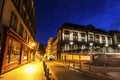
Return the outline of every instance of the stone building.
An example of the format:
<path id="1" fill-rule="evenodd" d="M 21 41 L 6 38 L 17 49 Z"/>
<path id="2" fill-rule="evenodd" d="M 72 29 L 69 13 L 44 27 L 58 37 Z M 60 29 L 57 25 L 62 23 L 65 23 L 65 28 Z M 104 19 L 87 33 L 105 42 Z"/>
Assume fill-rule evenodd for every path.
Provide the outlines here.
<path id="1" fill-rule="evenodd" d="M 48 44 L 47 44 L 45 56 L 47 57 L 52 56 L 53 52 L 52 54 L 53 50 L 53 47 L 52 47 L 54 39 L 53 37 L 50 37 L 48 41 Z"/>
<path id="2" fill-rule="evenodd" d="M 0 73 L 3 73 L 16 67 L 20 65 L 28 62 L 32 60 L 33 60 L 34 56 L 34 52 L 33 50 L 35 45 L 33 45 L 35 36 L 36 18 L 36 14 L 35 9 L 34 0 L 0 0 Z"/>
<path id="3" fill-rule="evenodd" d="M 58 51 L 59 59 L 62 52 L 64 52 L 78 54 L 83 53 L 81 54 L 86 53 L 90 53 L 90 49 L 92 48 L 92 52 L 93 54 L 98 53 L 102 53 L 111 52 L 113 51 L 112 48 L 113 43 L 112 38 L 110 33 L 100 29 L 95 28 L 94 26 L 90 24 L 86 26 L 80 25 L 69 23 L 64 23 L 59 29 L 57 33 L 58 45 Z"/>

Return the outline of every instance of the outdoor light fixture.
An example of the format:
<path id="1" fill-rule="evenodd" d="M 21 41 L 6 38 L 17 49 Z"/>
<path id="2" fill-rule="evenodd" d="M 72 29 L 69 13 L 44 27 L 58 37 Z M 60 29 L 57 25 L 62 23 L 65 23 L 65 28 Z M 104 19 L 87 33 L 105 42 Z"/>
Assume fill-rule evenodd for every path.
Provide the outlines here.
<path id="1" fill-rule="evenodd" d="M 106 42 L 105 47 L 105 53 L 107 53 L 107 47 L 109 46 Z"/>
<path id="2" fill-rule="evenodd" d="M 104 45 L 107 47 L 108 47 L 108 44 Z"/>
<path id="3" fill-rule="evenodd" d="M 120 47 L 120 44 L 118 44 L 118 47 Z"/>
<path id="4" fill-rule="evenodd" d="M 90 56 L 92 62 L 92 57 L 93 52 L 92 49 L 93 43 L 92 42 L 88 44 L 91 46 L 90 51 Z M 89 62 L 89 70 L 91 70 L 91 63 L 90 65 L 91 62 Z"/>
<path id="5" fill-rule="evenodd" d="M 70 42 L 71 45 L 73 45 L 73 42 Z"/>
<path id="6" fill-rule="evenodd" d="M 91 46 L 93 46 L 93 43 L 88 44 Z"/>
<path id="7" fill-rule="evenodd" d="M 34 41 L 32 44 L 31 42 L 31 46 L 34 47 L 35 45 Z"/>
<path id="8" fill-rule="evenodd" d="M 70 42 L 71 47 L 71 51 L 72 49 L 73 42 Z"/>

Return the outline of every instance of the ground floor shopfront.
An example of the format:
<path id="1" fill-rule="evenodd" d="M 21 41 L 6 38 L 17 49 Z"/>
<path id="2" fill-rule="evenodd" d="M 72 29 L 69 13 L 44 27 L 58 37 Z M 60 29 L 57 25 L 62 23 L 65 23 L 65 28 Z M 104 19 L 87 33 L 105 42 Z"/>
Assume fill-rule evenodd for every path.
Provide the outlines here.
<path id="1" fill-rule="evenodd" d="M 4 32 L 6 32 L 6 35 L 3 36 L 5 36 L 4 39 L 5 37 L 4 41 L 5 39 L 4 43 L 3 41 L 4 45 L 2 45 L 2 49 L 3 49 L 1 52 L 1 56 L 0 56 L 1 58 L 0 65 L 1 63 L 0 67 L 1 71 L 0 69 L 0 73 L 3 73 L 15 68 L 19 66 L 29 62 L 33 60 L 34 60 L 34 58 L 35 54 L 33 49 L 28 45 L 27 44 L 26 42 L 19 37 L 19 35 L 17 35 L 10 30 Z"/>

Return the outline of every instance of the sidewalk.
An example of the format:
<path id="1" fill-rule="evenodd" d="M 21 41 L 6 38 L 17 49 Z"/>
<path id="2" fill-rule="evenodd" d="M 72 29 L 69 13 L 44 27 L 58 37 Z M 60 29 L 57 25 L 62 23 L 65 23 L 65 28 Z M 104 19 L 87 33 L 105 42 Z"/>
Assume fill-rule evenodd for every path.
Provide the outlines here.
<path id="1" fill-rule="evenodd" d="M 46 80 L 46 76 L 45 78 L 43 67 L 43 63 L 41 62 L 33 62 L 29 63 L 15 69 L 1 75 L 0 76 L 0 80 Z"/>

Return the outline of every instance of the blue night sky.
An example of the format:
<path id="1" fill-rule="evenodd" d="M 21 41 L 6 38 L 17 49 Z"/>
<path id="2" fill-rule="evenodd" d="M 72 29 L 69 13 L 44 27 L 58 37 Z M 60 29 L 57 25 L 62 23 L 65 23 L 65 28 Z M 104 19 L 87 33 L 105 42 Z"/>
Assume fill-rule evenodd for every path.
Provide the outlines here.
<path id="1" fill-rule="evenodd" d="M 95 26 L 97 28 L 104 29 L 102 30 L 108 31 L 112 29 L 115 30 L 120 30 L 120 0 L 35 0 L 36 9 L 37 17 L 37 22 L 36 39 L 37 41 L 46 45 L 48 40 L 51 36 L 56 37 L 56 33 L 58 29 L 64 22 L 68 22 L 82 25 L 86 25 L 91 24 Z"/>

